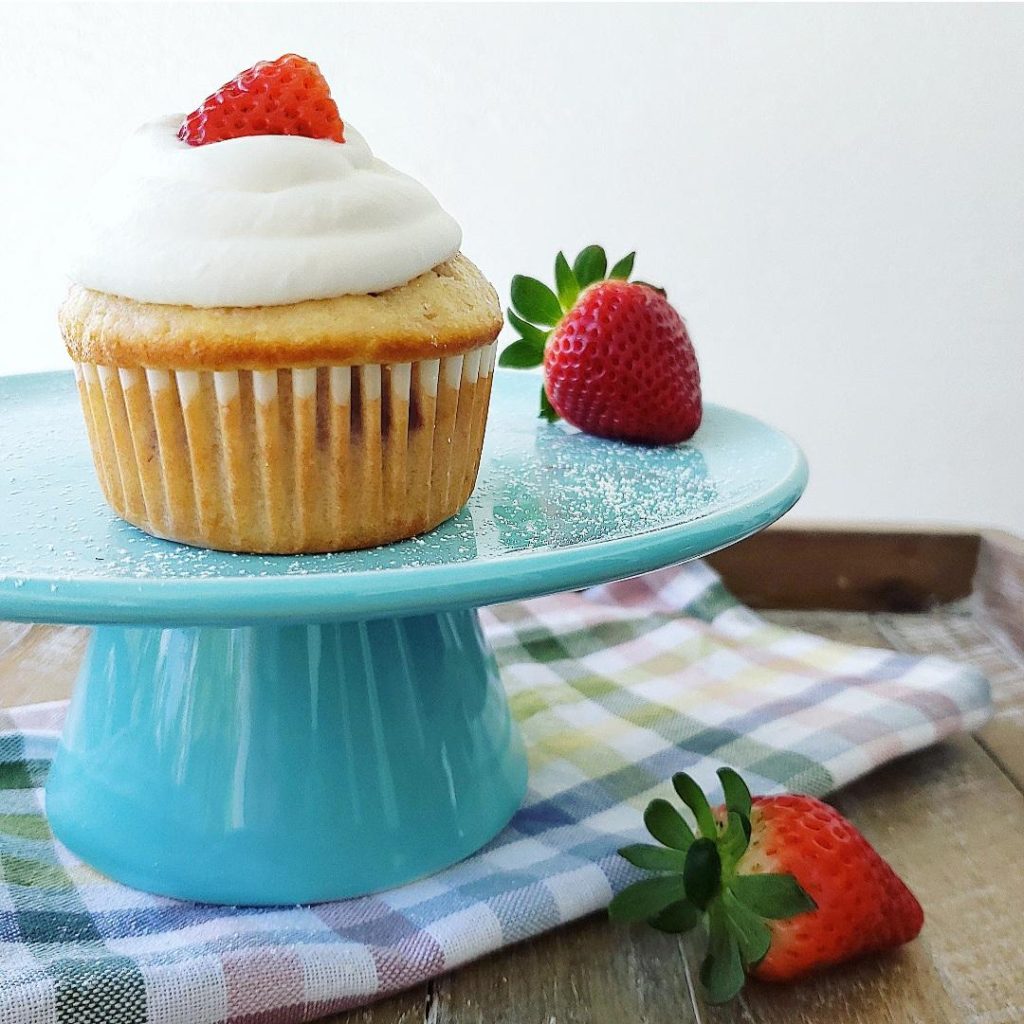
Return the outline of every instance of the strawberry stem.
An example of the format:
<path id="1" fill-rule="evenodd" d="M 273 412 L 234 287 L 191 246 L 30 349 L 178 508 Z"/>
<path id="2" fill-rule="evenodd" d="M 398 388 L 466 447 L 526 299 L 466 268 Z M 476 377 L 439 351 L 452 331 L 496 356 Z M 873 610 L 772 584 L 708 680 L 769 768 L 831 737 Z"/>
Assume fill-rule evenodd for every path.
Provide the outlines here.
<path id="1" fill-rule="evenodd" d="M 663 845 L 633 844 L 618 851 L 630 864 L 659 874 L 623 888 L 612 900 L 608 913 L 614 921 L 645 921 L 656 929 L 674 933 L 688 932 L 704 920 L 709 938 L 699 977 L 711 1003 L 727 1002 L 741 991 L 747 970 L 757 965 L 768 952 L 772 934 L 765 921 L 790 918 L 816 909 L 815 903 L 791 874 L 737 874 L 737 869 L 750 841 L 753 804 L 748 787 L 734 770 L 725 767 L 718 772 L 727 804 L 714 813 L 703 791 L 689 775 L 680 772 L 671 778 L 674 790 L 693 815 L 700 834 L 696 837 L 678 810 L 665 799 L 652 799 L 643 816 L 650 834 Z M 724 814 L 724 828 L 715 818 Z"/>

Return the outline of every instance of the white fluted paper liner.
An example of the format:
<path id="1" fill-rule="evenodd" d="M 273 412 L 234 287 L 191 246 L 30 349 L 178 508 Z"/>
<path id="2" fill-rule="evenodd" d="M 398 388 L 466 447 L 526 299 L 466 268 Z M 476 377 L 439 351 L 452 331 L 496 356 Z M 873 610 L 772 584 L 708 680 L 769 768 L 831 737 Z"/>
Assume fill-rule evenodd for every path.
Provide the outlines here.
<path id="1" fill-rule="evenodd" d="M 495 342 L 461 355 L 408 363 L 271 370 L 175 371 L 76 364 L 78 385 L 100 483 L 110 504 L 123 518 L 153 535 L 196 545 L 236 551 L 289 553 L 355 549 L 411 536 L 436 526 L 462 508 L 474 486 L 482 447 L 496 348 Z"/>

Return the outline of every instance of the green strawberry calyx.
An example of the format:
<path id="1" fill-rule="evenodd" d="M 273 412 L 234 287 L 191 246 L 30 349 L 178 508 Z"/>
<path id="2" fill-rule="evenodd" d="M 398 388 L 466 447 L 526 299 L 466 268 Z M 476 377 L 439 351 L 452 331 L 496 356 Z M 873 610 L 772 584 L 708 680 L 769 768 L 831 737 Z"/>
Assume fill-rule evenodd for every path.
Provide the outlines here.
<path id="1" fill-rule="evenodd" d="M 608 913 L 613 920 L 624 922 L 644 921 L 660 931 L 683 934 L 705 922 L 708 944 L 699 975 L 709 1002 L 723 1003 L 738 995 L 744 984 L 747 970 L 757 965 L 768 952 L 772 935 L 765 921 L 787 919 L 817 909 L 814 901 L 791 874 L 740 874 L 737 869 L 750 841 L 752 800 L 746 784 L 734 770 L 724 767 L 717 772 L 725 795 L 726 821 L 719 825 L 703 792 L 689 774 L 677 773 L 671 780 L 676 793 L 693 814 L 697 828 L 696 835 L 679 811 L 665 799 L 653 799 L 643 815 L 647 829 L 661 845 L 635 844 L 620 849 L 618 853 L 635 866 L 650 871 L 652 875 L 623 889 L 612 899 Z"/>
<path id="2" fill-rule="evenodd" d="M 499 366 L 522 369 L 533 368 L 543 363 L 546 342 L 566 313 L 573 308 L 583 291 L 591 285 L 606 280 L 629 280 L 636 254 L 632 252 L 617 262 L 609 272 L 606 252 L 601 246 L 595 244 L 584 247 L 571 266 L 562 251 L 558 253 L 555 262 L 555 290 L 534 277 L 515 275 L 511 283 L 511 306 L 508 310 L 509 321 L 520 336 L 502 351 L 499 360 Z M 552 422 L 560 418 L 542 385 L 540 417 Z"/>

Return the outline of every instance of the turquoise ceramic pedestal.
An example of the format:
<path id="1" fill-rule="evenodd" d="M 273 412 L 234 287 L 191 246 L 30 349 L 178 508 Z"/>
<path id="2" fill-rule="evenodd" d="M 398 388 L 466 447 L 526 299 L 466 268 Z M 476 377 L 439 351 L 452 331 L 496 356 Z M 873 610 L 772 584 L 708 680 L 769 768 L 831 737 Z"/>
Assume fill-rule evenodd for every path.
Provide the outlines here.
<path id="1" fill-rule="evenodd" d="M 537 377 L 497 372 L 479 480 L 466 508 L 426 536 L 366 551 L 295 557 L 247 556 L 190 548 L 149 537 L 116 518 L 99 495 L 71 374 L 0 378 L 0 619 L 96 625 L 47 787 L 47 812 L 56 835 L 82 859 L 115 879 L 153 892 L 219 903 L 273 904 L 337 899 L 390 887 L 445 867 L 479 848 L 506 824 L 525 793 L 525 755 L 476 617 L 476 607 L 608 582 L 706 554 L 748 536 L 777 519 L 795 503 L 807 479 L 805 459 L 790 439 L 747 415 L 709 405 L 698 434 L 687 444 L 651 449 L 600 440 L 536 419 Z"/>
<path id="2" fill-rule="evenodd" d="M 100 627 L 94 633 L 47 788 L 47 813 L 57 837 L 101 872 L 137 888 L 181 898 L 222 903 L 279 904 L 337 899 L 401 884 L 462 859 L 500 831 L 521 802 L 526 786 L 526 755 L 474 611 L 457 612 L 338 624 L 211 628 Z"/>
<path id="3" fill-rule="evenodd" d="M 189 899 L 226 903 L 294 903 L 336 899 L 402 884 L 465 857 L 498 833 L 519 806 L 526 788 L 526 759 L 498 674 L 472 610 L 318 626 L 159 629 L 105 626 L 93 635 L 47 790 L 46 810 L 56 837 L 99 870 L 138 889 Z"/>

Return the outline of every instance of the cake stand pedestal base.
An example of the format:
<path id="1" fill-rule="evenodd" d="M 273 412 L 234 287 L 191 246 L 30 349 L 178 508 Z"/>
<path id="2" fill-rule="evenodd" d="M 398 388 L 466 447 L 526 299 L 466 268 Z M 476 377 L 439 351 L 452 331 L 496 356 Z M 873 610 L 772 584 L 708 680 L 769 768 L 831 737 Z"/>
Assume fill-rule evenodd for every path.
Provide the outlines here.
<path id="1" fill-rule="evenodd" d="M 173 628 L 100 625 L 94 632 L 47 785 L 47 813 L 56 836 L 82 859 L 121 883 L 164 895 L 212 903 L 266 905 L 330 901 L 396 886 L 441 869 L 472 853 L 503 829 L 525 795 L 527 769 L 524 749 L 475 611 L 463 610 L 397 618 L 324 624 Z"/>

